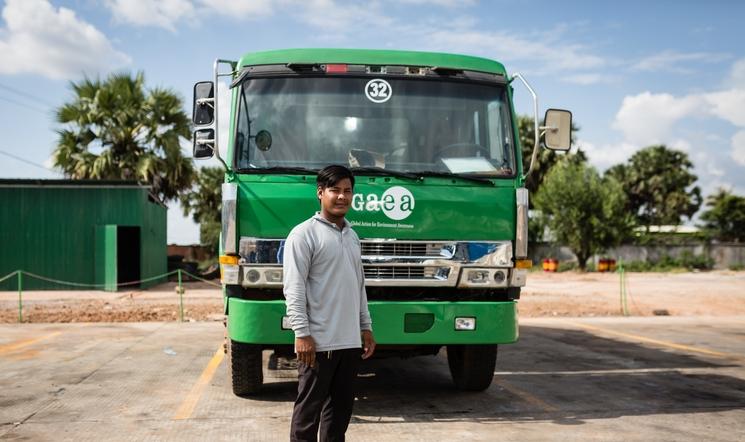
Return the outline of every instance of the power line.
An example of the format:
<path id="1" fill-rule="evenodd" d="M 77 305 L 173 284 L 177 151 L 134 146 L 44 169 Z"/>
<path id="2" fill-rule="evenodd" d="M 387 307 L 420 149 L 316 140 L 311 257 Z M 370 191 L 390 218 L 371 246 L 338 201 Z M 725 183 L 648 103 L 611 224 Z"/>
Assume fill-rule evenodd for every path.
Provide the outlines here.
<path id="1" fill-rule="evenodd" d="M 47 107 L 53 107 L 49 103 L 42 99 L 34 95 L 15 88 L 4 84 L 0 83 L 0 88 L 11 92 L 17 95 L 25 97 L 34 100 L 39 103 Z"/>
<path id="2" fill-rule="evenodd" d="M 13 154 L 0 150 L 0 154 L 10 157 L 14 159 L 30 165 L 44 169 L 48 171 L 50 171 L 50 169 L 40 164 L 31 161 Z"/>
<path id="3" fill-rule="evenodd" d="M 32 105 L 14 100 L 6 97 L 0 96 L 0 100 L 6 101 L 14 104 L 20 106 L 27 108 L 46 115 L 49 115 L 49 111 L 44 109 L 42 109 Z"/>

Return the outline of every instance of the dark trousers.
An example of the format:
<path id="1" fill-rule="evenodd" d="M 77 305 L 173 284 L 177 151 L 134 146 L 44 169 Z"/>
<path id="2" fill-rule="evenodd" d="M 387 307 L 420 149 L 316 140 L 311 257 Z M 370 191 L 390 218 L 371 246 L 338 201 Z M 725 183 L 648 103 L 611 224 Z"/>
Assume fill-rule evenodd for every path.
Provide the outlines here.
<path id="1" fill-rule="evenodd" d="M 291 428 L 291 441 L 316 441 L 320 426 L 320 441 L 344 441 L 354 403 L 356 379 L 362 352 L 360 348 L 353 348 L 323 352 L 316 352 L 316 364 L 312 369 L 302 362 L 298 364 L 299 379 L 298 394 L 294 407 Z"/>

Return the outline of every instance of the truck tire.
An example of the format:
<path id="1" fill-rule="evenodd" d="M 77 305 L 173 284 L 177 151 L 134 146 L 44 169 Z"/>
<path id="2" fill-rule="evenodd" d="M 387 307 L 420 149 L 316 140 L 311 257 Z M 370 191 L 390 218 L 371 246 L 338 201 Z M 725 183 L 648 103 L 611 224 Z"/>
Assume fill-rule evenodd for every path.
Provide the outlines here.
<path id="1" fill-rule="evenodd" d="M 254 394 L 258 392 L 263 384 L 262 357 L 262 349 L 260 345 L 247 344 L 227 339 L 227 349 L 229 377 L 231 381 L 233 393 L 238 396 L 246 396 Z"/>
<path id="2" fill-rule="evenodd" d="M 447 345 L 447 352 L 448 363 L 453 381 L 458 389 L 466 391 L 482 391 L 488 388 L 491 384 L 496 363 L 497 353 L 497 345 Z"/>

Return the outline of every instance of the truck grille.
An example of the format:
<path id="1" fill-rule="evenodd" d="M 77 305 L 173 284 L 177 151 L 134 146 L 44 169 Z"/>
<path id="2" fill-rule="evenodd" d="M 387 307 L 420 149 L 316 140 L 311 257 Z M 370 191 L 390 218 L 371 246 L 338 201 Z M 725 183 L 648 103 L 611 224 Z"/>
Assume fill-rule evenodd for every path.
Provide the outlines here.
<path id="1" fill-rule="evenodd" d="M 366 265 L 364 268 L 365 279 L 425 279 L 425 267 L 409 266 L 372 266 Z"/>
<path id="2" fill-rule="evenodd" d="M 441 250 L 448 244 L 443 242 L 436 243 L 424 242 L 414 242 L 392 241 L 388 242 L 372 241 L 361 241 L 361 252 L 362 256 L 379 257 L 383 256 L 388 257 L 421 257 L 442 258 Z"/>

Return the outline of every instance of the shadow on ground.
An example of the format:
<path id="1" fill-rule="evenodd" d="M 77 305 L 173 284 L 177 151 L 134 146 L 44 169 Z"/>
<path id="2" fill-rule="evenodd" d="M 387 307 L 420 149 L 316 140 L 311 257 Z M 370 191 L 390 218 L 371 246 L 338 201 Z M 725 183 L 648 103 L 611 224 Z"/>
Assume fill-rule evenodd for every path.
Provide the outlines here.
<path id="1" fill-rule="evenodd" d="M 469 421 L 478 422 L 523 421 L 549 421 L 570 425 L 581 424 L 588 419 L 659 414 L 702 413 L 745 408 L 745 380 L 715 372 L 739 366 L 722 360 L 700 358 L 593 335 L 584 331 L 523 325 L 519 344 L 501 347 L 496 369 L 498 373 L 489 389 L 478 393 L 467 393 L 456 390 L 452 384 L 444 351 L 437 357 L 417 357 L 403 360 L 396 358 L 368 361 L 363 364 L 353 422 L 371 424 L 382 421 L 425 422 Z M 256 401 L 294 401 L 297 384 L 289 372 L 290 380 L 273 379 Z"/>

